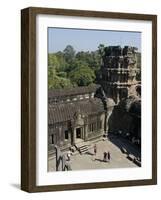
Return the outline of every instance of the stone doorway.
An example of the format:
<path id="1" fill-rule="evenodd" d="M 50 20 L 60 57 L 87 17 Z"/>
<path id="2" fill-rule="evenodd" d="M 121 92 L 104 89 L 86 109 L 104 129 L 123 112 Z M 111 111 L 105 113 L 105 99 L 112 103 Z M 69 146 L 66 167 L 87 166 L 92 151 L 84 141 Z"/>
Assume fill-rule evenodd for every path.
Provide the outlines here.
<path id="1" fill-rule="evenodd" d="M 83 127 L 78 127 L 77 129 L 76 127 L 75 138 L 75 143 L 79 143 L 83 141 Z"/>
<path id="2" fill-rule="evenodd" d="M 81 129 L 83 128 L 76 128 L 76 139 L 81 139 L 82 138 L 81 134 L 82 130 Z"/>

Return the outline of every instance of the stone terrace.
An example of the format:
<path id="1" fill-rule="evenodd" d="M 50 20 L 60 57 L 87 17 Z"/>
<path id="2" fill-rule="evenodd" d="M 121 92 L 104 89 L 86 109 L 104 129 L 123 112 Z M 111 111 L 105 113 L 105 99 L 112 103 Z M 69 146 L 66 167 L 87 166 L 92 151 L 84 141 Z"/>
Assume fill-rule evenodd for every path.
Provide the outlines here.
<path id="1" fill-rule="evenodd" d="M 135 156 L 138 156 L 139 152 L 132 145 L 126 141 L 122 140 L 119 138 L 114 137 L 111 142 L 110 140 L 100 141 L 97 142 L 97 153 L 95 157 L 93 154 L 93 148 L 94 144 L 91 145 L 88 153 L 80 155 L 81 154 L 72 155 L 71 158 L 70 163 L 72 170 L 99 169 L 116 168 L 120 168 L 139 167 L 136 165 L 131 161 L 127 159 L 127 155 L 122 153 L 120 147 L 121 146 L 126 146 L 127 151 L 131 154 Z M 103 152 L 105 151 L 110 151 L 111 155 L 111 161 L 109 162 L 104 162 L 103 159 Z M 54 158 L 49 160 L 48 165 L 48 170 L 51 171 L 55 171 L 55 160 Z"/>

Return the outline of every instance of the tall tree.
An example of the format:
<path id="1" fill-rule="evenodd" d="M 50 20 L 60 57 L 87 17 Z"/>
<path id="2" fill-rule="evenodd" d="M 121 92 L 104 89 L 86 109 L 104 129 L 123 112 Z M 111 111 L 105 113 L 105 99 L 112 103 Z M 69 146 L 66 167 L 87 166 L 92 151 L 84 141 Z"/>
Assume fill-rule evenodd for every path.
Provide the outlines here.
<path id="1" fill-rule="evenodd" d="M 75 56 L 75 52 L 74 48 L 70 45 L 67 45 L 63 52 L 64 54 L 65 61 L 69 64 L 73 61 Z"/>
<path id="2" fill-rule="evenodd" d="M 98 50 L 101 57 L 103 57 L 105 52 L 104 51 L 105 47 L 104 44 L 100 44 L 98 47 Z"/>

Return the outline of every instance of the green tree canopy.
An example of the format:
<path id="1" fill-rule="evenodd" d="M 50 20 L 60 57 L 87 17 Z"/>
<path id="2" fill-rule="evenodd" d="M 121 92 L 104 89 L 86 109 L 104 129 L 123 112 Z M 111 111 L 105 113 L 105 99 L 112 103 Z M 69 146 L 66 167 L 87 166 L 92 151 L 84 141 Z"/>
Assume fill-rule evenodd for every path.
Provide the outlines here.
<path id="1" fill-rule="evenodd" d="M 72 84 L 70 80 L 59 76 L 56 74 L 56 71 L 52 66 L 48 68 L 48 88 L 50 89 L 54 89 L 67 88 L 71 88 L 72 86 Z"/>
<path id="2" fill-rule="evenodd" d="M 100 68 L 101 64 L 101 57 L 98 50 L 90 52 L 91 51 L 84 51 L 76 52 L 72 46 L 71 45 L 67 45 L 65 49 L 63 51 L 59 51 L 55 53 L 49 53 L 48 58 L 48 82 L 49 88 L 65 88 L 77 86 L 86 86 L 90 84 L 95 82 L 96 75 Z"/>
<path id="3" fill-rule="evenodd" d="M 58 70 L 59 66 L 59 62 L 56 55 L 53 53 L 52 53 L 48 55 L 48 66 L 52 66 L 55 70 Z"/>
<path id="4" fill-rule="evenodd" d="M 95 75 L 93 70 L 86 66 L 82 66 L 77 68 L 72 72 L 71 71 L 70 77 L 73 84 L 77 84 L 79 86 L 86 86 L 94 82 L 95 78 Z"/>

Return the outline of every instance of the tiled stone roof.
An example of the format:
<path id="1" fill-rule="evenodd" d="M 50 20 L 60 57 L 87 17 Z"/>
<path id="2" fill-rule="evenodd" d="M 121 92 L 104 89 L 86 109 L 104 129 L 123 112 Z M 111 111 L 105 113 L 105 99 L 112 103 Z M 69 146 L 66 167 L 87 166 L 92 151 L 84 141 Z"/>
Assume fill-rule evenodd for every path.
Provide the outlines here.
<path id="1" fill-rule="evenodd" d="M 74 96 L 79 95 L 92 93 L 96 91 L 100 86 L 101 85 L 90 85 L 92 86 L 77 87 L 69 89 L 50 89 L 48 92 L 48 98 L 59 98 L 65 96 Z"/>
<path id="2" fill-rule="evenodd" d="M 97 98 L 92 98 L 94 99 L 90 99 L 76 102 L 67 103 L 49 104 L 48 111 L 48 122 L 49 124 L 53 124 L 59 122 L 64 122 L 73 119 L 74 116 L 76 112 L 80 111 L 83 114 L 89 115 L 96 114 L 104 112 L 104 107 L 102 102 L 101 99 Z"/>

